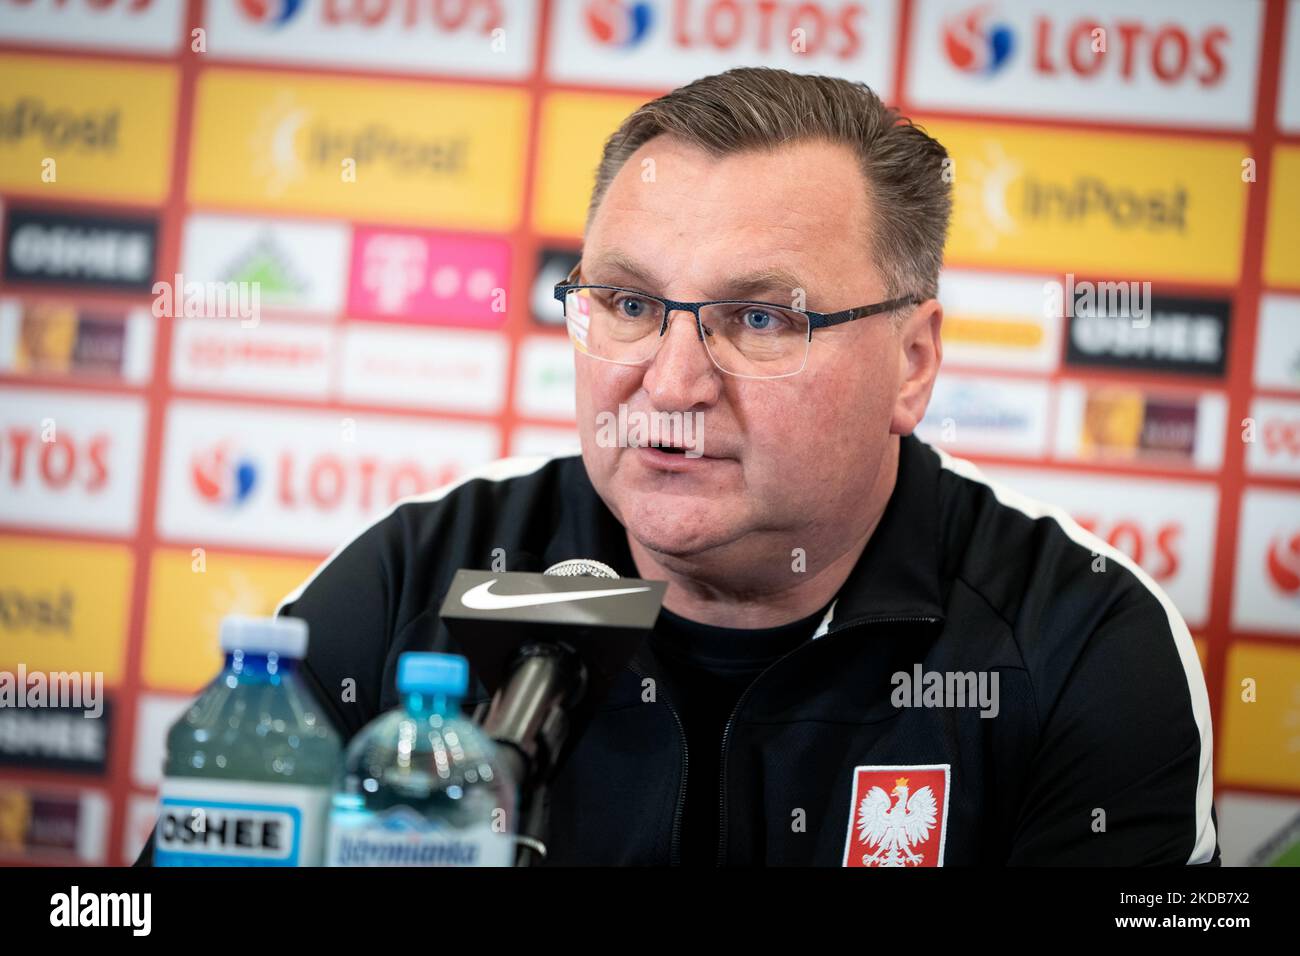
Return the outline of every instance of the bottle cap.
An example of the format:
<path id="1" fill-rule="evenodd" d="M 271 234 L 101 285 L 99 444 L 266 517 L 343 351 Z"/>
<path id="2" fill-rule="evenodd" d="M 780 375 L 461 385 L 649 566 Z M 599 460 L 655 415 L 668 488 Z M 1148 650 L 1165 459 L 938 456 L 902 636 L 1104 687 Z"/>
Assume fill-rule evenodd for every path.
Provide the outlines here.
<path id="1" fill-rule="evenodd" d="M 263 654 L 273 653 L 282 657 L 300 659 L 305 656 L 308 639 L 308 625 L 303 619 L 289 617 L 258 617 L 238 615 L 230 615 L 222 620 L 220 628 L 220 642 L 223 651 L 228 653 L 238 650 L 246 653 Z"/>
<path id="2" fill-rule="evenodd" d="M 468 662 L 464 657 L 450 654 L 419 652 L 406 652 L 399 657 L 396 683 L 400 693 L 416 692 L 430 694 L 442 694 L 459 699 L 464 697 L 468 688 Z"/>

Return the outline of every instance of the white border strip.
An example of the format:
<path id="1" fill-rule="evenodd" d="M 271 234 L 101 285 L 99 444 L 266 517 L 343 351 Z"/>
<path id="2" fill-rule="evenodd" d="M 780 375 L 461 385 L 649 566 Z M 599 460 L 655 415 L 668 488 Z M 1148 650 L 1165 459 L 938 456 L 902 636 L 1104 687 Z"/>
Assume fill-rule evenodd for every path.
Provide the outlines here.
<path id="1" fill-rule="evenodd" d="M 1216 831 L 1211 815 L 1213 797 L 1211 712 L 1204 678 L 1194 643 L 1188 627 L 1172 601 L 1160 586 L 1128 556 L 1081 526 L 1062 508 L 1029 497 L 998 481 L 986 477 L 974 463 L 951 455 L 939 448 L 931 446 L 941 459 L 942 467 L 962 477 L 984 485 L 992 491 L 998 501 L 1035 519 L 1049 517 L 1054 519 L 1069 538 L 1079 545 L 1118 563 L 1129 570 L 1159 601 L 1166 613 L 1174 642 L 1184 669 L 1193 713 L 1200 737 L 1200 772 L 1196 794 L 1196 838 L 1188 864 L 1210 862 L 1216 842 Z"/>

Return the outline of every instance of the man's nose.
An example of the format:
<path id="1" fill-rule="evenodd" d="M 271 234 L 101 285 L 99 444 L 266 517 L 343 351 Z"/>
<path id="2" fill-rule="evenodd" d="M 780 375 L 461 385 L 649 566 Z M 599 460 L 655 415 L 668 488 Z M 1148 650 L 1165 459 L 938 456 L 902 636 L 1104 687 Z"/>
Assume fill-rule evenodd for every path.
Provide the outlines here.
<path id="1" fill-rule="evenodd" d="M 669 314 L 669 325 L 662 343 L 645 376 L 643 385 L 658 410 L 665 411 L 689 411 L 701 405 L 713 405 L 718 399 L 722 389 L 721 373 L 706 350 L 705 343 L 701 341 L 694 315 L 688 311 L 680 310 Z"/>

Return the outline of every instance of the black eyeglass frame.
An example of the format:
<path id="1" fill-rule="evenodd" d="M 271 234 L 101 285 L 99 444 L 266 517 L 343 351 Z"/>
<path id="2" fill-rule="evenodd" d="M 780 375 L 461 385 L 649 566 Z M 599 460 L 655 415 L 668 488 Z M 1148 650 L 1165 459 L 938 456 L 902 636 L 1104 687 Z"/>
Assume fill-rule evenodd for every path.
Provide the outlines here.
<path id="1" fill-rule="evenodd" d="M 694 315 L 700 340 L 704 342 L 704 330 L 699 310 L 706 306 L 725 304 L 763 306 L 769 308 L 800 313 L 808 319 L 808 343 L 815 329 L 828 327 L 895 310 L 904 306 L 921 304 L 926 300 L 916 295 L 909 295 L 882 302 L 829 313 L 798 309 L 788 306 L 753 300 L 714 300 L 694 302 L 681 302 L 632 288 L 576 283 L 571 281 L 579 270 L 580 262 L 570 272 L 566 279 L 556 284 L 553 291 L 554 298 L 564 304 L 568 293 L 577 289 L 600 289 L 625 292 L 662 303 L 665 311 L 659 337 L 665 335 L 672 311 L 687 311 Z"/>

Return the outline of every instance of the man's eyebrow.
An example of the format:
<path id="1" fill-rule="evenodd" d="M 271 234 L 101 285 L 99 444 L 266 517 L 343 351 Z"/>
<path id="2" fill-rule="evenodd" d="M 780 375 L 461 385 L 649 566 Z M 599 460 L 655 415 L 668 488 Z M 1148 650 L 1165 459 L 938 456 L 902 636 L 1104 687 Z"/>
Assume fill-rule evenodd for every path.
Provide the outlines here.
<path id="1" fill-rule="evenodd" d="M 763 294 L 773 298 L 775 305 L 793 300 L 796 289 L 807 289 L 800 279 L 790 271 L 779 267 L 770 267 L 749 272 L 730 278 L 721 286 L 708 292 L 708 299 L 749 299 Z M 621 274 L 621 280 L 635 285 L 642 290 L 659 294 L 666 284 L 650 269 L 641 265 L 625 253 L 616 250 L 601 254 L 592 260 L 591 269 L 603 275 L 606 269 Z M 586 281 L 595 281 L 589 275 Z"/>

